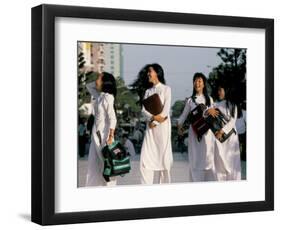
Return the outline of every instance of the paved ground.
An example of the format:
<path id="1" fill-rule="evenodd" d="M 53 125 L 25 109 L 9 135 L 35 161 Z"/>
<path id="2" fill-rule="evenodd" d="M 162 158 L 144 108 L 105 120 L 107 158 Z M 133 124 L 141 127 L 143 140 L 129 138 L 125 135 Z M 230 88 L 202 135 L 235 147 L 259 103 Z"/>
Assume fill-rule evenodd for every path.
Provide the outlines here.
<path id="1" fill-rule="evenodd" d="M 188 169 L 189 165 L 187 155 L 186 153 L 180 154 L 182 153 L 174 153 L 173 155 L 174 161 L 173 166 L 171 170 L 171 179 L 173 183 L 179 183 L 186 182 L 190 181 L 189 176 L 189 171 Z M 125 175 L 124 177 L 118 177 L 118 184 L 121 185 L 129 185 L 140 184 L 139 160 L 139 155 L 137 155 L 131 158 L 131 166 L 132 168 L 130 173 Z M 87 171 L 87 157 L 83 158 L 81 158 L 78 163 L 79 171 L 79 179 L 78 184 L 79 182 L 79 187 L 81 187 L 85 186 L 86 175 Z M 243 160 L 242 163 L 242 179 L 246 179 L 246 164 Z"/>

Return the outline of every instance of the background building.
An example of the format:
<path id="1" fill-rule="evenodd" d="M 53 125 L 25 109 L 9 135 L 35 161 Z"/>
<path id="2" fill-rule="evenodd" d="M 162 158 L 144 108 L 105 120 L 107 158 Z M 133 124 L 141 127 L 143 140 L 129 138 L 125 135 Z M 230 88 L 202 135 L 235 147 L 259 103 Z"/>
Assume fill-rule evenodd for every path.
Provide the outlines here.
<path id="1" fill-rule="evenodd" d="M 104 71 L 108 72 L 112 74 L 116 77 L 123 77 L 122 74 L 122 67 L 123 63 L 122 54 L 122 45 L 120 44 L 106 43 L 108 44 L 104 44 L 104 58 L 105 62 Z"/>
<path id="2" fill-rule="evenodd" d="M 85 62 L 84 67 L 86 72 L 91 71 L 97 72 L 99 73 L 104 71 L 108 72 L 112 74 L 116 77 L 122 77 L 122 67 L 123 63 L 122 54 L 122 44 L 105 43 L 83 42 L 79 42 L 78 45 L 78 53 L 83 52 L 83 54 Z"/>

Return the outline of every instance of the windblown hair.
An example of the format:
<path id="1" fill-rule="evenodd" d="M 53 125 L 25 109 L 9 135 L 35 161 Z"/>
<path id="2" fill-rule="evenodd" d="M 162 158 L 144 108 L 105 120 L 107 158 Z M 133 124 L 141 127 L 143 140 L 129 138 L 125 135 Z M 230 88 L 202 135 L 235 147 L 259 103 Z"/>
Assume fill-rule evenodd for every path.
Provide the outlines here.
<path id="1" fill-rule="evenodd" d="M 132 91 L 137 93 L 139 97 L 139 102 L 138 100 L 137 104 L 142 105 L 142 101 L 144 97 L 145 91 L 153 86 L 153 85 L 150 81 L 149 83 L 148 72 L 150 67 L 152 67 L 157 74 L 158 79 L 162 84 L 166 84 L 166 81 L 165 81 L 163 68 L 158 64 L 156 63 L 152 63 L 154 64 L 148 64 L 143 67 L 139 72 L 137 76 L 137 79 L 131 84 L 132 90 Z"/>

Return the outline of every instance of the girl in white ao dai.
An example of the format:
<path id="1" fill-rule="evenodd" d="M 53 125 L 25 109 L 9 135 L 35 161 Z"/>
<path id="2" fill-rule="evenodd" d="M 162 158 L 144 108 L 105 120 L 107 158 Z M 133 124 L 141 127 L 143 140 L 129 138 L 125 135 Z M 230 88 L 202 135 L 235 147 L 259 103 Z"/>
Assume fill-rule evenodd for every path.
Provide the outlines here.
<path id="1" fill-rule="evenodd" d="M 191 125 L 190 124 L 188 132 L 188 147 L 189 169 L 190 170 L 186 172 L 190 175 L 190 180 L 194 182 L 205 181 L 211 181 L 215 180 L 214 167 L 214 142 L 215 142 L 213 133 L 209 130 L 203 135 L 200 141 L 199 140 Z M 208 107 L 212 106 L 213 102 L 212 98 L 208 95 L 206 85 L 207 80 L 203 73 L 195 73 L 193 80 L 193 93 L 192 97 L 188 98 L 186 101 L 184 109 L 178 120 L 178 132 L 181 136 L 183 132 L 182 127 L 190 112 L 200 104 L 204 104 Z"/>
<path id="2" fill-rule="evenodd" d="M 237 132 L 235 123 L 236 124 L 238 109 L 236 105 L 227 100 L 229 97 L 223 86 L 219 86 L 218 89 L 218 93 L 219 101 L 215 103 L 214 107 L 218 109 L 229 118 L 229 122 L 219 131 L 216 133 L 215 150 L 215 168 L 217 180 L 221 181 L 224 180 L 241 180 L 241 171 L 240 150 L 239 141 Z M 236 132 L 232 133 L 230 137 L 222 143 L 219 140 L 224 133 L 229 133 L 233 128 Z"/>
<path id="3" fill-rule="evenodd" d="M 149 81 L 153 86 L 145 91 L 144 99 L 156 93 L 158 94 L 162 103 L 164 107 L 161 114 L 154 116 L 147 111 L 146 111 L 144 107 L 142 108 L 142 112 L 146 119 L 147 123 L 144 140 L 142 145 L 140 161 L 141 181 L 142 184 L 165 183 L 170 183 L 171 181 L 170 171 L 173 161 L 171 141 L 171 123 L 170 119 L 171 93 L 171 88 L 165 84 L 163 68 L 157 64 L 152 64 L 147 67 L 147 76 Z"/>
<path id="4" fill-rule="evenodd" d="M 101 151 L 103 147 L 107 144 L 111 144 L 114 140 L 114 132 L 116 125 L 117 121 L 115 112 L 114 107 L 114 99 L 116 95 L 116 85 L 115 78 L 109 73 L 104 72 L 99 75 L 95 83 L 96 88 L 99 93 L 95 101 L 94 110 L 95 121 L 92 130 L 90 149 L 89 148 L 88 167 L 86 181 L 86 186 L 101 186 L 116 185 L 116 177 L 111 177 L 110 182 L 106 182 L 103 176 L 103 171 L 104 167 L 103 158 Z"/>

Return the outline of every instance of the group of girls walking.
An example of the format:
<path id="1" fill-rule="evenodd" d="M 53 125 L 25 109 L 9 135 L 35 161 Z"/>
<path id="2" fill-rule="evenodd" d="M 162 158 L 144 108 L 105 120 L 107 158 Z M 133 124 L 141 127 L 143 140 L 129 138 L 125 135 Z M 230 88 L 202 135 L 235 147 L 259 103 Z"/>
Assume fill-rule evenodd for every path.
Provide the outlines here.
<path id="1" fill-rule="evenodd" d="M 223 134 L 235 127 L 235 122 L 237 118 L 237 106 L 228 99 L 227 89 L 221 86 L 218 90 L 219 101 L 214 103 L 213 99 L 208 95 L 206 85 L 206 77 L 201 73 L 195 73 L 193 80 L 193 93 L 191 97 L 186 100 L 184 109 L 178 120 L 178 133 L 182 136 L 182 126 L 189 114 L 198 104 L 202 103 L 207 106 L 206 114 L 213 116 L 217 115 L 215 108 L 219 108 L 225 115 L 229 117 L 229 122 L 220 130 L 214 134 L 209 130 L 205 133 L 199 141 L 191 126 L 189 130 L 188 144 L 189 166 L 186 171 L 190 176 L 191 181 L 237 180 L 241 179 L 240 153 L 238 135 L 232 134 L 223 144 L 219 140 Z M 140 172 L 142 184 L 152 184 L 171 183 L 171 168 L 173 163 L 173 159 L 171 139 L 171 121 L 170 117 L 171 99 L 172 94 L 170 87 L 166 85 L 163 68 L 158 64 L 147 64 L 140 72 L 137 80 L 139 89 L 137 91 L 139 95 L 142 108 L 142 113 L 146 121 L 147 125 L 140 155 Z M 98 77 L 93 87 L 87 86 L 88 90 L 93 94 L 95 86 L 95 95 L 94 112 L 95 120 L 91 137 L 91 143 L 89 153 L 86 186 L 101 186 L 116 185 L 117 178 L 112 178 L 107 183 L 103 177 L 103 169 L 104 165 L 101 151 L 104 146 L 113 143 L 114 139 L 114 133 L 117 121 L 114 104 L 117 91 L 116 84 L 114 76 L 106 72 L 102 72 Z M 163 106 L 163 110 L 160 114 L 154 115 L 147 111 L 141 102 L 153 94 L 158 94 Z"/>

